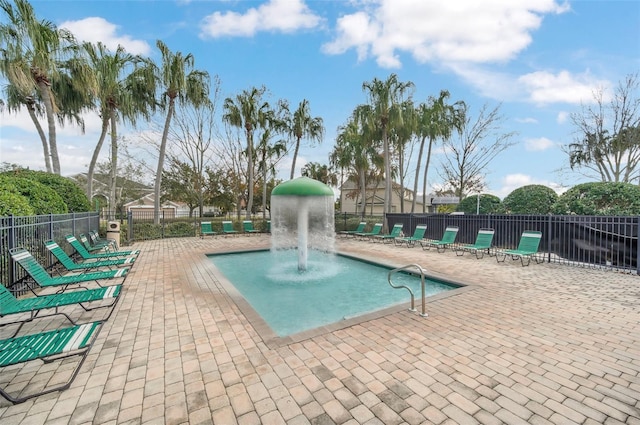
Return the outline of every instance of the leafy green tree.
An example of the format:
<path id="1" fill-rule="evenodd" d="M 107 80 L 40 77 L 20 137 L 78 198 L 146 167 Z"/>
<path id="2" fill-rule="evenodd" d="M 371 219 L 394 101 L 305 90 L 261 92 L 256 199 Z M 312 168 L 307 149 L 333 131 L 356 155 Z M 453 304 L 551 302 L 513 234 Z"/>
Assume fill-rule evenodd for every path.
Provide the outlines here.
<path id="1" fill-rule="evenodd" d="M 33 101 L 36 94 L 44 107 L 48 128 L 48 150 L 51 157 L 51 170 L 56 174 L 60 175 L 60 164 L 57 147 L 56 132 L 56 115 L 58 107 L 52 86 L 54 80 L 60 71 L 59 66 L 62 60 L 75 51 L 75 39 L 69 31 L 59 29 L 50 21 L 38 20 L 30 3 L 25 0 L 14 0 L 15 6 L 7 0 L 0 0 L 0 8 L 4 13 L 7 22 L 0 24 L 0 71 L 27 102 Z"/>
<path id="2" fill-rule="evenodd" d="M 461 200 L 456 209 L 456 211 L 463 212 L 466 214 L 485 214 L 500 213 L 503 211 L 502 202 L 499 197 L 489 194 L 480 194 L 478 195 L 470 195 Z"/>
<path id="3" fill-rule="evenodd" d="M 554 205 L 558 198 L 558 196 L 554 190 L 543 185 L 528 185 L 516 189 L 505 197 L 502 204 L 506 212 L 514 214 L 547 214 L 552 212 Z"/>
<path id="4" fill-rule="evenodd" d="M 320 117 L 312 117 L 308 100 L 303 99 L 299 104 L 295 112 L 286 121 L 287 132 L 294 140 L 294 150 L 290 175 L 290 179 L 294 178 L 296 162 L 302 138 L 304 138 L 321 143 L 324 133 L 323 119 Z"/>
<path id="5" fill-rule="evenodd" d="M 189 216 L 192 216 L 194 210 L 200 207 L 202 195 L 198 184 L 199 176 L 192 166 L 175 158 L 169 158 L 168 163 L 169 167 L 163 171 L 164 175 L 162 181 L 162 200 L 168 200 L 185 203 L 189 208 Z"/>
<path id="6" fill-rule="evenodd" d="M 595 176 L 604 182 L 631 182 L 638 179 L 637 171 L 640 164 L 640 81 L 637 74 L 627 76 L 625 80 L 617 87 L 610 101 L 602 89 L 593 93 L 595 104 L 583 107 L 581 112 L 572 114 L 571 119 L 576 128 L 577 139 L 564 150 L 568 153 L 571 169 L 585 170 L 585 176 Z"/>
<path id="7" fill-rule="evenodd" d="M 235 208 L 236 195 L 233 189 L 237 186 L 235 182 L 238 178 L 232 170 L 225 169 L 219 168 L 221 169 L 207 169 L 206 171 L 208 178 L 205 195 L 206 202 L 219 208 L 224 213 L 231 211 Z"/>
<path id="8" fill-rule="evenodd" d="M 391 159 L 391 154 L 389 140 L 389 128 L 392 127 L 402 120 L 402 110 L 401 105 L 404 100 L 405 94 L 415 86 L 412 82 L 400 82 L 396 74 L 391 74 L 385 81 L 374 78 L 372 81 L 363 83 L 362 88 L 368 94 L 371 111 L 371 117 L 380 131 L 383 148 L 384 170 L 385 182 L 384 213 L 390 213 L 392 184 Z"/>
<path id="9" fill-rule="evenodd" d="M 154 189 L 154 212 L 156 225 L 158 224 L 161 201 L 161 186 L 167 141 L 172 118 L 175 112 L 176 102 L 183 104 L 190 104 L 197 106 L 209 103 L 209 76 L 207 72 L 194 69 L 194 58 L 192 54 L 184 55 L 180 52 L 171 52 L 164 42 L 158 40 L 156 44 L 161 54 L 161 65 L 157 69 L 156 81 L 161 89 L 161 104 L 167 112 L 159 150 L 157 168 Z"/>
<path id="10" fill-rule="evenodd" d="M 61 196 L 69 212 L 84 212 L 91 211 L 91 206 L 83 190 L 74 182 L 71 179 L 47 172 L 18 168 L 1 174 L 34 180 L 54 190 L 57 194 Z"/>
<path id="11" fill-rule="evenodd" d="M 576 185 L 561 195 L 559 197 L 554 207 L 554 213 L 559 214 L 594 215 L 619 215 L 623 216 L 634 215 L 640 215 L 640 187 L 631 183 L 617 182 L 595 182 Z"/>

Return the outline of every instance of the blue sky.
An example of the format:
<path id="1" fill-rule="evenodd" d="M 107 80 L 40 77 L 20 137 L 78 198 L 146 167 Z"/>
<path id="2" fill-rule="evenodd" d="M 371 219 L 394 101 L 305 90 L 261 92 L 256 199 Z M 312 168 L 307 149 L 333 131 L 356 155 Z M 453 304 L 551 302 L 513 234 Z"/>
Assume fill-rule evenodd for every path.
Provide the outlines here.
<path id="1" fill-rule="evenodd" d="M 414 101 L 421 102 L 445 89 L 451 93 L 451 101 L 464 100 L 476 114 L 483 105 L 500 106 L 505 119 L 504 132 L 517 132 L 514 145 L 491 162 L 485 179 L 486 191 L 503 197 L 516 188 L 529 184 L 544 184 L 558 189 L 591 179 L 568 169 L 567 157 L 560 149 L 576 137 L 570 116 L 592 101 L 596 89 L 610 93 L 627 75 L 640 72 L 640 2 L 634 1 L 472 0 L 439 1 L 403 0 L 307 1 L 299 0 L 229 1 L 76 1 L 36 0 L 31 2 L 38 17 L 70 29 L 78 39 L 103 43 L 114 48 L 120 43 L 129 51 L 157 59 L 156 39 L 163 40 L 171 50 L 195 55 L 195 66 L 221 79 L 221 100 L 255 86 L 267 86 L 271 100 L 285 99 L 295 106 L 303 99 L 309 99 L 312 115 L 324 118 L 326 137 L 320 146 L 302 148 L 298 162 L 300 168 L 307 161 L 327 163 L 339 126 L 345 123 L 356 105 L 367 102 L 361 83 L 396 73 L 400 80 L 415 83 Z M 41 145 L 26 114 L 10 115 L 0 115 L 0 160 L 44 170 Z M 58 144 L 63 176 L 86 171 L 100 129 L 98 117 L 88 115 L 85 135 L 72 127 L 59 129 Z M 435 169 L 445 152 L 437 150 L 428 179 L 434 186 L 442 182 Z M 129 129 L 127 137 L 135 141 L 135 130 Z M 101 159 L 108 157 L 108 146 L 104 147 Z M 286 171 L 290 162 L 284 161 L 281 166 Z"/>

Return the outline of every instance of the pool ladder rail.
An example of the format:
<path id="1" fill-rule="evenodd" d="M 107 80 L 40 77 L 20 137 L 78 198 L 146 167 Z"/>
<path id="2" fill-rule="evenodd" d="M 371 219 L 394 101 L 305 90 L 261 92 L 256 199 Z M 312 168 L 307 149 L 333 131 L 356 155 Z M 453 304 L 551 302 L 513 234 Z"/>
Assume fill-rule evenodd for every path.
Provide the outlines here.
<path id="1" fill-rule="evenodd" d="M 416 269 L 421 278 L 421 296 L 422 300 L 421 311 L 420 316 L 427 317 L 428 315 L 425 310 L 426 310 L 425 293 L 425 281 L 426 271 L 422 267 L 417 264 L 410 264 L 408 265 L 393 269 L 388 272 L 388 282 L 390 286 L 396 289 L 405 289 L 409 291 L 411 298 L 411 307 L 409 310 L 413 312 L 417 311 L 415 307 L 415 297 L 413 291 L 408 287 L 404 285 L 397 285 L 392 282 L 392 275 L 393 275 L 399 272 L 407 272 Z"/>

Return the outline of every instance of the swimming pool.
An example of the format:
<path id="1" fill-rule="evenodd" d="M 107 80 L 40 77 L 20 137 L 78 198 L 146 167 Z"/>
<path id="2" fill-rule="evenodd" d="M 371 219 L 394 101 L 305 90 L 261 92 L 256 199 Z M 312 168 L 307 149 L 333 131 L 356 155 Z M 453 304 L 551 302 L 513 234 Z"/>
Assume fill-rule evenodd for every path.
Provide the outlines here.
<path id="1" fill-rule="evenodd" d="M 310 251 L 306 272 L 299 272 L 295 252 L 252 251 L 248 252 L 208 255 L 214 264 L 269 326 L 276 335 L 283 337 L 402 303 L 410 304 L 409 292 L 403 289 L 394 289 L 389 286 L 387 279 L 389 268 L 348 257 L 314 251 Z M 409 286 L 420 300 L 420 278 L 411 274 L 400 273 L 394 276 L 394 283 Z M 428 279 L 426 286 L 426 297 L 458 288 L 453 285 Z"/>

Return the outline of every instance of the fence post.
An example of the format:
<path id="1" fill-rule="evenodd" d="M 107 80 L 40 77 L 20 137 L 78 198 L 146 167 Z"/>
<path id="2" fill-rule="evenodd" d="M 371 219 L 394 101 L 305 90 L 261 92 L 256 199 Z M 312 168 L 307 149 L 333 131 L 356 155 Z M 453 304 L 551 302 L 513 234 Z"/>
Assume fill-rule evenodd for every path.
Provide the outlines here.
<path id="1" fill-rule="evenodd" d="M 133 238 L 133 228 L 134 224 L 133 221 L 133 215 L 131 210 L 130 210 L 128 211 L 127 212 L 127 244 L 130 245 L 131 241 Z"/>
<path id="2" fill-rule="evenodd" d="M 8 217 L 9 221 L 8 226 L 8 251 L 11 249 L 16 247 L 16 243 L 15 224 L 14 215 L 10 214 Z M 17 266 L 15 262 L 9 259 L 9 263 L 10 267 L 8 267 L 9 271 L 9 282 L 4 282 L 4 285 L 12 285 L 15 281 L 15 270 Z"/>
<path id="3" fill-rule="evenodd" d="M 552 219 L 553 216 L 550 212 L 548 215 L 547 236 L 547 259 L 550 264 L 551 262 L 551 237 Z"/>
<path id="4" fill-rule="evenodd" d="M 636 236 L 637 234 L 636 241 L 636 272 L 639 276 L 640 274 L 640 216 L 638 216 L 636 220 L 637 229 Z"/>

